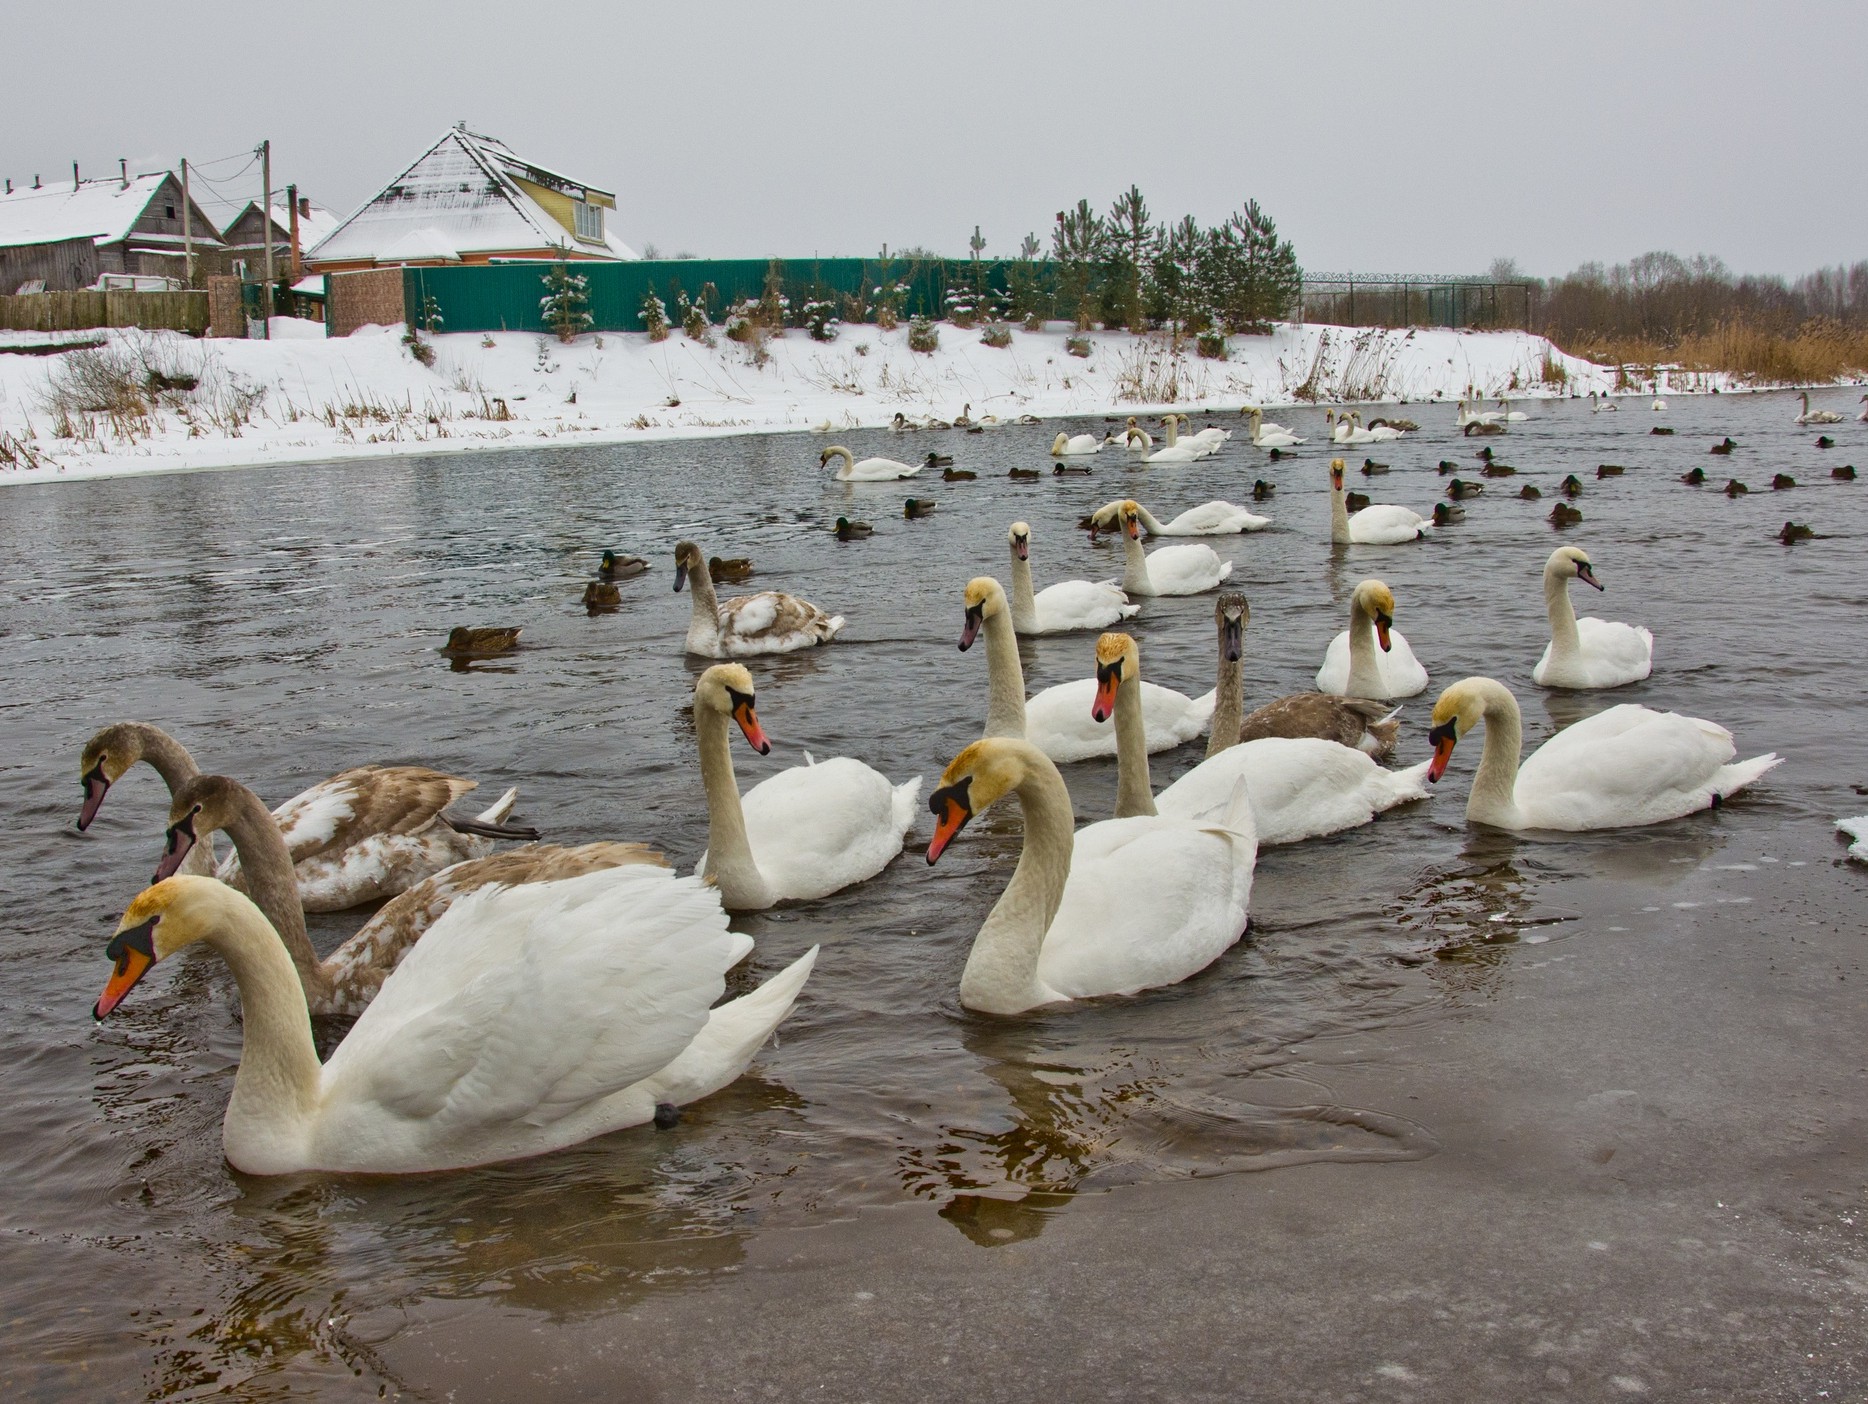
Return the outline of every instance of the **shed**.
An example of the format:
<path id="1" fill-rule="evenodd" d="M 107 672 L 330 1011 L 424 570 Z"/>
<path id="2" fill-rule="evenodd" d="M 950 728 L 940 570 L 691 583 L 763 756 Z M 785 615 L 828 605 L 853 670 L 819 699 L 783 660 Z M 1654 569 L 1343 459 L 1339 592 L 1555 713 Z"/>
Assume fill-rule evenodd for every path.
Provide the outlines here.
<path id="1" fill-rule="evenodd" d="M 104 273 L 183 277 L 185 269 L 181 184 L 171 172 L 130 175 L 126 171 L 118 177 L 16 188 L 0 195 L 0 291 L 10 292 L 22 282 L 43 278 L 46 290 L 59 291 L 90 286 Z M 221 249 L 215 225 L 192 203 L 189 230 L 197 253 Z M 86 258 L 78 245 L 89 242 L 93 253 Z"/>

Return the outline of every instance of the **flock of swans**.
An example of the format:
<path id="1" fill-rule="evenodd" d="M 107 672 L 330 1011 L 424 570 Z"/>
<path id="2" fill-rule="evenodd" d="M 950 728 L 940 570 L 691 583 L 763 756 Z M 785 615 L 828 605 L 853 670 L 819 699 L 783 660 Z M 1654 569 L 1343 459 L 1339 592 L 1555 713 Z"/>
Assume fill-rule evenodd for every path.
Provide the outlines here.
<path id="1" fill-rule="evenodd" d="M 681 1107 L 734 1081 L 789 1012 L 819 956 L 815 946 L 751 992 L 720 1004 L 726 973 L 752 950 L 727 915 L 817 899 L 876 876 L 902 852 L 915 826 L 923 779 L 894 780 L 848 755 L 783 769 L 742 794 L 733 767 L 734 734 L 767 755 L 753 675 L 738 659 L 829 645 L 845 618 L 780 590 L 719 599 L 701 547 L 676 544 L 674 589 L 691 594 L 686 651 L 712 660 L 692 690 L 696 758 L 708 811 L 708 846 L 691 875 L 679 876 L 659 852 L 629 840 L 492 849 L 495 838 L 537 838 L 506 823 L 514 793 L 469 820 L 447 812 L 475 783 L 418 766 L 363 766 L 323 781 L 272 811 L 235 779 L 204 774 L 178 740 L 143 722 L 106 726 L 82 750 L 82 829 L 139 760 L 164 779 L 172 797 L 154 883 L 131 903 L 107 949 L 114 967 L 94 1012 L 107 1017 L 155 963 L 202 941 L 230 965 L 244 1004 L 243 1051 L 222 1130 L 227 1160 L 243 1172 L 440 1170 L 536 1154 L 639 1123 L 673 1124 Z M 1308 690 L 1246 710 L 1242 660 L 1250 606 L 1226 585 L 1233 566 L 1202 541 L 1146 547 L 1144 539 L 1258 531 L 1269 521 L 1229 502 L 1206 503 L 1164 523 L 1131 497 L 1094 510 L 1083 525 L 1121 535 L 1121 580 L 1034 581 L 1034 531 L 1018 520 L 1005 532 L 1010 586 L 982 573 L 955 594 L 961 651 L 984 641 L 987 707 L 981 734 L 945 766 L 927 802 L 935 820 L 926 860 L 935 864 L 976 817 L 1009 795 L 1023 815 L 1022 854 L 973 943 L 958 984 L 964 1007 L 999 1015 L 1171 985 L 1208 966 L 1245 932 L 1258 850 L 1349 830 L 1433 793 L 1460 742 L 1479 729 L 1485 738 L 1465 809 L 1470 822 L 1508 829 L 1595 830 L 1658 823 L 1717 806 L 1779 763 L 1775 753 L 1738 761 L 1731 733 L 1709 721 L 1622 703 L 1565 728 L 1526 758 L 1518 702 L 1500 681 L 1472 676 L 1445 686 L 1432 707 L 1429 760 L 1391 770 L 1399 701 L 1425 691 L 1429 672 L 1394 625 L 1398 600 L 1381 579 L 1362 580 Z M 1569 586 L 1604 587 L 1587 552 L 1565 545 L 1549 554 L 1542 581 L 1551 640 L 1529 676 L 1539 688 L 1614 689 L 1650 676 L 1654 638 L 1647 628 L 1575 615 Z M 1143 597 L 1214 594 L 1214 689 L 1195 698 L 1144 679 L 1139 643 L 1121 628 Z M 1348 511 L 1341 458 L 1330 462 L 1330 542 L 1406 549 L 1435 526 L 1408 508 L 1376 504 Z M 1230 437 L 1167 417 L 1163 449 L 1132 419 L 1114 436 L 1057 434 L 1055 455 L 1126 451 L 1151 464 L 1193 462 Z M 1027 696 L 1017 637 L 1092 631 L 1081 677 Z M 1114 815 L 1078 829 L 1062 765 L 1113 754 L 1119 771 Z M 331 956 L 314 953 L 304 915 L 392 897 Z M 911 477 L 920 468 L 830 447 L 819 458 L 845 481 Z M 1206 734 L 1206 759 L 1156 793 L 1148 757 Z M 311 1015 L 356 1018 L 329 1060 L 317 1060 Z M 1409 429 L 1335 418 L 1336 442 L 1376 442 Z M 1250 412 L 1254 444 L 1301 439 Z M 1150 901 L 1125 901 L 1139 873 L 1148 874 Z"/>

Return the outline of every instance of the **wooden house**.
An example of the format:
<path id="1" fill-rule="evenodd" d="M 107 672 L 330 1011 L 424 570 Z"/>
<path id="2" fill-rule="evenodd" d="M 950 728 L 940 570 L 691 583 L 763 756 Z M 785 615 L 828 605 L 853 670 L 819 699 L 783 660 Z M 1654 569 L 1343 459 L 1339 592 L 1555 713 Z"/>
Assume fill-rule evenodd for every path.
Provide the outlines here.
<path id="1" fill-rule="evenodd" d="M 170 172 L 129 176 L 126 169 L 118 178 L 85 179 L 17 187 L 0 194 L 0 293 L 13 293 L 20 285 L 39 281 L 47 292 L 90 287 L 104 274 L 185 277 L 181 182 Z M 192 203 L 190 235 L 197 254 L 217 252 L 222 246 L 216 226 Z"/>
<path id="2" fill-rule="evenodd" d="M 274 201 L 269 222 L 261 210 L 259 200 L 250 201 L 219 235 L 229 257 L 246 260 L 249 277 L 261 277 L 269 223 L 276 274 L 284 278 L 290 269 L 296 233 L 296 247 L 301 256 L 335 230 L 339 222 L 331 212 L 303 197 L 298 198 L 296 222 L 291 204 L 281 195 Z"/>
<path id="3" fill-rule="evenodd" d="M 497 140 L 456 127 L 445 132 L 425 153 L 306 253 L 306 265 L 316 272 L 332 273 L 386 266 L 479 263 L 514 260 L 629 260 L 638 256 L 608 229 L 607 219 L 616 209 L 615 194 L 526 161 Z"/>

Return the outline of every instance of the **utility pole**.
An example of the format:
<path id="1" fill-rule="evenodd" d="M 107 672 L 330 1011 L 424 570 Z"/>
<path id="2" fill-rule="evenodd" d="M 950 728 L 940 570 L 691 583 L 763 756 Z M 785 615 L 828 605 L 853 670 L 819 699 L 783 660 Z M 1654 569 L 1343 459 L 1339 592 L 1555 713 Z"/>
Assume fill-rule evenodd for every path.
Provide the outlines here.
<path id="1" fill-rule="evenodd" d="M 272 300 L 273 295 L 274 266 L 271 211 L 270 142 L 268 138 L 262 142 L 261 149 L 264 195 L 262 227 L 264 242 L 264 269 L 265 285 L 262 301 L 262 311 L 265 322 L 265 339 L 270 339 L 270 322 L 273 312 Z"/>
<path id="2" fill-rule="evenodd" d="M 182 158 L 181 164 L 182 184 L 182 216 L 185 264 L 185 284 L 192 289 L 194 277 L 194 259 L 192 245 L 190 185 L 189 176 L 189 167 L 187 158 Z"/>

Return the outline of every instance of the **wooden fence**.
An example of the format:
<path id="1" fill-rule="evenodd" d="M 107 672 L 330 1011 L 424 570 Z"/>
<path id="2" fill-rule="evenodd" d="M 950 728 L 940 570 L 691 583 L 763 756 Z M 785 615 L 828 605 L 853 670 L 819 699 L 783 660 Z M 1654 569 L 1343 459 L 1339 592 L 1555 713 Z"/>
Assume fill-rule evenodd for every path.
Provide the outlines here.
<path id="1" fill-rule="evenodd" d="M 209 294 L 198 291 L 100 291 L 83 290 L 0 296 L 0 330 L 45 332 L 81 330 L 106 327 L 136 327 L 148 330 L 174 330 L 197 336 L 205 335 L 209 325 Z"/>

